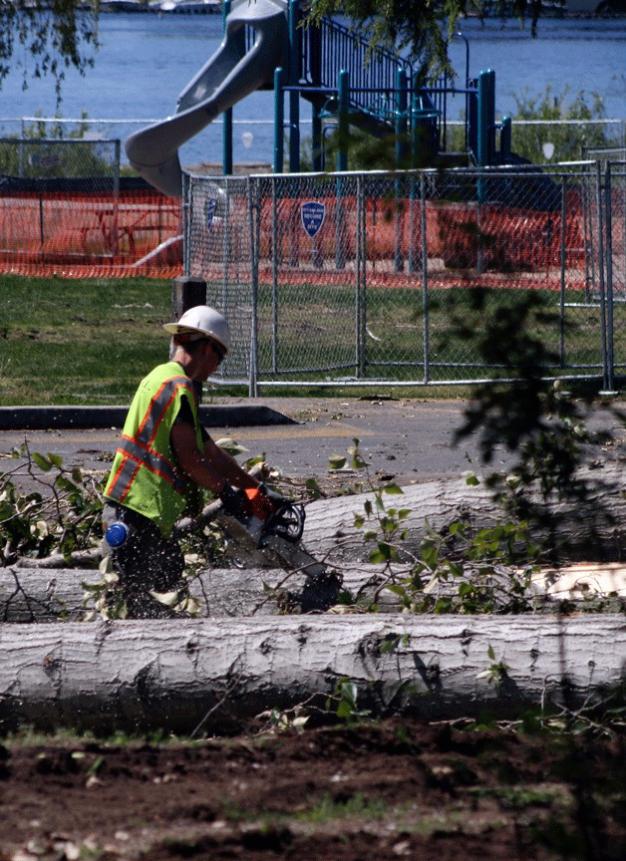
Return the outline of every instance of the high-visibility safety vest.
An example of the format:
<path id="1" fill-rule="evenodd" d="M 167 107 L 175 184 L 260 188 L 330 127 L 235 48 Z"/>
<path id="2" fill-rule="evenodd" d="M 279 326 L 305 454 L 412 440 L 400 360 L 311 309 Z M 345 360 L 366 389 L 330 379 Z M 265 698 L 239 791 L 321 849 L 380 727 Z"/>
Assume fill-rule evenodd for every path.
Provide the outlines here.
<path id="1" fill-rule="evenodd" d="M 181 366 L 175 362 L 169 362 L 158 366 L 141 381 L 129 409 L 104 493 L 106 498 L 138 512 L 156 523 L 165 536 L 169 535 L 174 524 L 185 508 L 188 482 L 177 465 L 170 443 L 170 434 L 181 406 L 181 399 L 186 396 L 192 411 L 198 449 L 203 451 L 203 441 L 192 380 L 184 374 Z"/>

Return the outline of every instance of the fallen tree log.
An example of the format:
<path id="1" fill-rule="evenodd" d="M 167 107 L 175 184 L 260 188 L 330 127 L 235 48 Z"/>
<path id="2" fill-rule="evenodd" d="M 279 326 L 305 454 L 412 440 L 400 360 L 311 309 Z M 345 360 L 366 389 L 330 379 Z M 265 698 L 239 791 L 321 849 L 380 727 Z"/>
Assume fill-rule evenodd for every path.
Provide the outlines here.
<path id="1" fill-rule="evenodd" d="M 559 519 L 557 536 L 541 526 L 533 527 L 533 538 L 546 540 L 560 552 L 559 561 L 620 561 L 626 557 L 626 499 L 623 469 L 620 464 L 607 464 L 603 469 L 583 471 L 582 476 L 588 480 L 590 489 L 587 499 L 564 502 L 551 501 L 549 511 Z M 430 530 L 439 531 L 460 518 L 467 517 L 476 528 L 489 527 L 509 519 L 500 506 L 493 501 L 492 493 L 483 483 L 470 487 L 463 478 L 428 482 L 404 487 L 402 496 L 382 496 L 388 507 L 407 508 L 412 511 L 402 525 L 407 537 L 400 545 L 410 553 L 415 553 Z M 350 560 L 367 560 L 376 541 L 364 541 L 364 530 L 354 527 L 355 514 L 363 515 L 366 500 L 373 501 L 373 494 L 368 493 L 314 501 L 308 505 L 303 542 L 316 556 L 337 564 Z M 365 529 L 375 527 L 375 518 L 366 521 Z"/>
<path id="2" fill-rule="evenodd" d="M 341 684 L 349 679 L 357 688 L 357 707 L 375 715 L 408 714 L 427 719 L 488 713 L 501 719 L 519 716 L 524 709 L 552 703 L 574 708 L 623 687 L 626 670 L 626 621 L 622 615 L 563 617 L 424 617 L 363 615 L 356 617 L 315 616 L 295 618 L 109 622 L 90 625 L 75 623 L 0 627 L 0 728 L 5 732 L 28 724 L 44 731 L 62 727 L 98 732 L 162 730 L 179 733 L 192 732 L 201 725 L 206 732 L 233 730 L 268 709 L 288 709 L 307 702 L 323 709 L 327 697 L 341 696 Z"/>
<path id="3" fill-rule="evenodd" d="M 270 615 L 322 612 L 332 608 L 346 612 L 369 609 L 374 601 L 379 612 L 399 612 L 402 608 L 402 600 L 385 586 L 400 584 L 408 571 L 395 565 L 392 573 L 377 565 L 354 563 L 317 588 L 304 574 L 276 569 L 217 569 L 200 572 L 190 583 L 190 593 L 198 605 L 198 617 Z M 85 619 L 85 587 L 101 582 L 101 573 L 93 570 L 62 569 L 58 571 L 0 568 L 0 622 L 22 623 Z M 550 612 L 558 601 L 580 602 L 582 606 L 604 601 L 611 596 L 626 599 L 626 565 L 615 563 L 593 563 L 538 570 L 533 574 L 526 595 L 535 608 Z M 469 582 L 491 591 L 496 608 L 509 605 L 511 582 L 520 582 L 517 569 L 500 566 L 489 576 L 468 569 L 463 579 L 432 580 L 425 585 L 424 594 L 436 598 L 457 596 L 461 582 Z"/>
<path id="4" fill-rule="evenodd" d="M 374 597 L 377 586 L 384 582 L 380 566 L 364 564 L 342 572 L 338 578 L 324 583 L 319 589 L 303 574 L 276 569 L 215 569 L 202 572 L 190 582 L 190 594 L 198 604 L 198 617 L 267 615 L 322 611 L 339 602 L 341 590 L 347 590 L 350 596 Z M 0 568 L 0 622 L 25 623 L 82 620 L 85 615 L 85 588 L 102 582 L 102 573 L 92 569 L 37 570 L 29 568 Z M 383 599 L 382 609 L 399 609 L 397 600 L 389 592 Z"/>
<path id="5" fill-rule="evenodd" d="M 602 469 L 581 471 L 581 475 L 590 483 L 587 499 L 564 502 L 551 501 L 547 509 L 558 521 L 558 529 L 552 532 L 547 525 L 533 525 L 533 540 L 547 540 L 558 561 L 620 561 L 626 557 L 626 486 L 620 465 L 608 463 Z M 467 519 L 477 530 L 507 521 L 509 517 L 493 499 L 493 494 L 484 484 L 469 486 L 464 478 L 433 481 L 404 487 L 401 496 L 383 497 L 388 507 L 410 509 L 410 514 L 401 524 L 407 536 L 399 543 L 408 558 L 419 551 L 420 544 L 432 531 L 439 532 L 456 520 Z M 367 562 L 377 540 L 364 540 L 364 529 L 355 527 L 355 515 L 363 517 L 366 502 L 373 502 L 373 492 L 314 501 L 308 505 L 303 544 L 318 560 L 341 566 L 348 562 Z M 176 536 L 181 536 L 211 521 L 222 505 L 214 502 L 207 506 L 197 519 L 185 518 L 176 526 Z M 63 569 L 67 563 L 61 553 L 42 559 L 23 558 L 16 560 L 14 567 Z M 94 548 L 72 554 L 75 564 L 96 563 L 101 551 Z M 376 519 L 366 519 L 365 529 L 376 529 Z"/>

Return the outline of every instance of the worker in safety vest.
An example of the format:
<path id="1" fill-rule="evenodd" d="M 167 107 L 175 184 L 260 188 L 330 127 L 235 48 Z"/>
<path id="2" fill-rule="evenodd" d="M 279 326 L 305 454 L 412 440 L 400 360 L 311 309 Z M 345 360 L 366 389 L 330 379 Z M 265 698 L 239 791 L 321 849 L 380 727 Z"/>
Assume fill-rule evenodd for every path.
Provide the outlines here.
<path id="1" fill-rule="evenodd" d="M 275 507 L 262 485 L 214 442 L 200 424 L 198 410 L 202 384 L 219 367 L 230 347 L 230 335 L 227 322 L 220 312 L 202 304 L 187 310 L 177 322 L 165 324 L 164 329 L 173 336 L 173 352 L 171 360 L 154 368 L 140 383 L 129 409 L 104 493 L 107 502 L 103 518 L 113 569 L 118 575 L 128 617 L 146 618 L 170 615 L 170 611 L 149 594 L 184 590 L 184 559 L 178 543 L 171 535 L 175 523 L 187 506 L 190 492 L 196 487 L 206 488 L 222 499 L 226 509 L 234 513 L 254 514 L 264 520 Z"/>

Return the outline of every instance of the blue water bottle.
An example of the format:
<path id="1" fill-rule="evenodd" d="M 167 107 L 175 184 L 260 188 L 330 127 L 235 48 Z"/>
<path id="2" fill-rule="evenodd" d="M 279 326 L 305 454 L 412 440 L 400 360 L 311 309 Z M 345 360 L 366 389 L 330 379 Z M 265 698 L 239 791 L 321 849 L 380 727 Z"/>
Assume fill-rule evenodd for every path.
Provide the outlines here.
<path id="1" fill-rule="evenodd" d="M 129 533 L 128 526 L 123 522 L 117 521 L 110 524 L 105 531 L 104 539 L 107 545 L 112 549 L 118 549 L 127 541 Z"/>

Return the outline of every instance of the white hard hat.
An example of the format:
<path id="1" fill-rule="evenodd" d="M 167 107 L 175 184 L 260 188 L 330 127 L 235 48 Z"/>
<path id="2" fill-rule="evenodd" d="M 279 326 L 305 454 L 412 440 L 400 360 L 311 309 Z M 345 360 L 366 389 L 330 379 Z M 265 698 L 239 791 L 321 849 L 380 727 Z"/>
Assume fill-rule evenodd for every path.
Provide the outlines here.
<path id="1" fill-rule="evenodd" d="M 211 338 L 220 344 L 227 353 L 230 348 L 230 333 L 227 321 L 221 313 L 207 305 L 199 305 L 188 309 L 177 322 L 164 324 L 163 328 L 171 335 L 196 335 L 192 340 L 201 337 Z"/>

